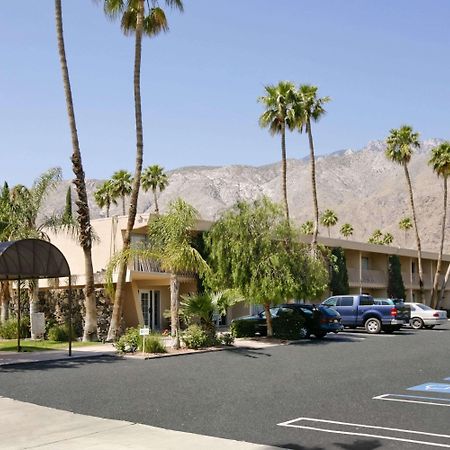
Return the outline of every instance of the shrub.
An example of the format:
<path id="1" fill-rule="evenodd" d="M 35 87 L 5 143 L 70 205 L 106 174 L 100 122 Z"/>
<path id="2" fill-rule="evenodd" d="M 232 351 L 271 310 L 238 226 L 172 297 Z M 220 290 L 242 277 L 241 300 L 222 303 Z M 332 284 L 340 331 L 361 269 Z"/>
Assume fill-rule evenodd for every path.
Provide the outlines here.
<path id="1" fill-rule="evenodd" d="M 185 331 L 181 333 L 181 339 L 187 348 L 194 349 L 198 349 L 202 347 L 205 347 L 216 344 L 215 339 L 211 339 L 207 334 L 199 325 L 193 324 L 188 327 Z"/>
<path id="2" fill-rule="evenodd" d="M 146 353 L 166 353 L 167 351 L 165 347 L 164 343 L 159 335 L 155 334 L 150 334 L 152 335 L 145 336 L 145 346 L 143 351 Z M 140 336 L 140 342 L 139 347 L 142 351 L 144 341 L 142 336 Z"/>
<path id="3" fill-rule="evenodd" d="M 17 318 L 11 318 L 0 325 L 0 337 L 4 339 L 17 339 Z M 21 319 L 21 323 L 20 338 L 30 338 L 30 321 L 28 316 L 26 316 Z"/>
<path id="4" fill-rule="evenodd" d="M 236 320 L 231 323 L 230 330 L 231 334 L 236 338 L 247 337 L 251 337 L 255 335 L 255 330 L 256 330 L 254 321 L 248 320 Z"/>
<path id="5" fill-rule="evenodd" d="M 49 328 L 48 333 L 48 339 L 52 341 L 63 342 L 67 342 L 69 339 L 69 328 L 68 324 L 64 324 L 62 325 L 54 325 Z M 72 341 L 75 337 L 75 334 L 73 328 L 72 329 Z"/>
<path id="6" fill-rule="evenodd" d="M 235 339 L 235 337 L 230 333 L 224 333 L 219 336 L 219 340 L 221 344 L 229 346 L 230 345 L 232 345 Z"/>
<path id="7" fill-rule="evenodd" d="M 273 328 L 273 335 L 278 338 L 285 339 L 299 339 L 299 329 L 305 325 L 305 320 L 302 315 L 296 314 L 287 314 L 275 318 L 272 320 Z"/>
<path id="8" fill-rule="evenodd" d="M 140 341 L 139 328 L 128 328 L 125 332 L 114 344 L 116 348 L 119 353 L 134 353 L 139 347 Z"/>

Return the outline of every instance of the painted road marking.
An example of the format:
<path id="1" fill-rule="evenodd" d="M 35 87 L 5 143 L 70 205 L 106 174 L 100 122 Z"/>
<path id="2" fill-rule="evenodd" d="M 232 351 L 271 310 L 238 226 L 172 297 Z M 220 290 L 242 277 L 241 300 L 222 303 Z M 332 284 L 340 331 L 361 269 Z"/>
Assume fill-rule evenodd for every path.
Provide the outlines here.
<path id="1" fill-rule="evenodd" d="M 384 394 L 374 397 L 373 396 L 373 400 L 381 400 L 401 402 L 407 403 L 411 403 L 431 405 L 438 406 L 450 407 L 450 398 L 429 397 L 409 395 L 397 394 Z"/>
<path id="2" fill-rule="evenodd" d="M 439 434 L 410 430 L 377 426 L 350 423 L 319 419 L 301 417 L 299 418 L 277 424 L 280 426 L 319 431 L 328 433 L 349 435 L 382 439 L 432 446 L 450 448 L 450 435 Z M 403 438 L 379 434 L 363 433 L 352 431 L 337 430 L 330 428 L 321 428 L 317 426 L 303 425 L 297 425 L 296 422 L 304 422 L 333 425 L 337 425 L 344 429 L 347 428 L 360 428 L 376 430 L 399 433 L 400 434 L 415 435 L 425 437 L 433 437 L 448 440 L 448 443 L 443 443 Z"/>
<path id="3" fill-rule="evenodd" d="M 429 382 L 427 383 L 407 388 L 407 390 L 420 391 L 431 392 L 435 392 L 446 393 L 450 394 L 450 384 L 438 383 Z"/>

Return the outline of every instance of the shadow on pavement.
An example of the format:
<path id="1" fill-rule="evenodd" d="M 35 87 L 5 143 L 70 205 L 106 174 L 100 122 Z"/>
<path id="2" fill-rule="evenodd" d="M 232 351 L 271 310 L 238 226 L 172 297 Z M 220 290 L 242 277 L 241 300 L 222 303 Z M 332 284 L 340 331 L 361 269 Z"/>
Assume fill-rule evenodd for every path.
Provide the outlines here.
<path id="1" fill-rule="evenodd" d="M 41 371 L 44 370 L 58 369 L 62 368 L 71 369 L 77 368 L 94 363 L 112 363 L 122 359 L 117 357 L 104 355 L 105 356 L 96 356 L 76 357 L 72 359 L 65 358 L 54 360 L 14 363 L 0 366 L 0 373 L 5 372 L 11 373 L 14 372 L 21 372 L 37 370 Z"/>
<path id="2" fill-rule="evenodd" d="M 247 347 L 238 347 L 240 348 L 235 348 L 225 349 L 233 354 L 250 358 L 258 358 L 263 356 L 267 357 L 271 357 L 271 355 L 267 353 L 265 353 L 261 350 L 259 349 L 255 349 Z"/>
<path id="3" fill-rule="evenodd" d="M 351 443 L 340 443 L 336 442 L 332 444 L 335 446 L 346 450 L 373 450 L 381 447 L 382 446 L 381 442 L 377 439 L 373 439 L 369 440 L 358 439 Z M 298 444 L 290 443 L 286 443 L 288 444 L 278 445 L 279 448 L 294 450 L 324 450 L 329 448 L 328 446 L 326 447 L 319 446 L 309 447 Z"/>

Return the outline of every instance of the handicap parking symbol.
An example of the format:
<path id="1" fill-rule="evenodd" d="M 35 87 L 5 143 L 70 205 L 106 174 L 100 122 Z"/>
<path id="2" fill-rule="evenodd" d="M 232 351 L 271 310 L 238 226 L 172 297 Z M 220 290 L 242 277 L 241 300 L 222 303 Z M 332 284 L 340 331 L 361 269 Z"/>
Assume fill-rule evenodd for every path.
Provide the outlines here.
<path id="1" fill-rule="evenodd" d="M 427 383 L 416 386 L 411 387 L 406 390 L 409 390 L 427 392 L 432 392 L 445 393 L 450 394 L 450 384 L 438 383 L 429 382 Z"/>

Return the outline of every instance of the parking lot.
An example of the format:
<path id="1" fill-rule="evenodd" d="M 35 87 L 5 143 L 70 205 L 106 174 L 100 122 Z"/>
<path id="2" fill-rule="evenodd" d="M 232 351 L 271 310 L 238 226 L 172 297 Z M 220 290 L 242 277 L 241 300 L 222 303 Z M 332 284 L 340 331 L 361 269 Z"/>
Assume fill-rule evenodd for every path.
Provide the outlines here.
<path id="1" fill-rule="evenodd" d="M 307 340 L 294 344 L 262 349 L 241 349 L 149 360 L 125 360 L 110 358 L 75 360 L 3 367 L 0 372 L 0 395 L 28 402 L 100 417 L 119 419 L 171 429 L 287 448 L 311 450 L 328 449 L 369 449 L 450 448 L 450 329 L 448 325 L 439 329 L 415 331 L 407 329 L 395 334 L 368 335 L 359 331 L 345 332 L 327 337 L 323 341 Z"/>

